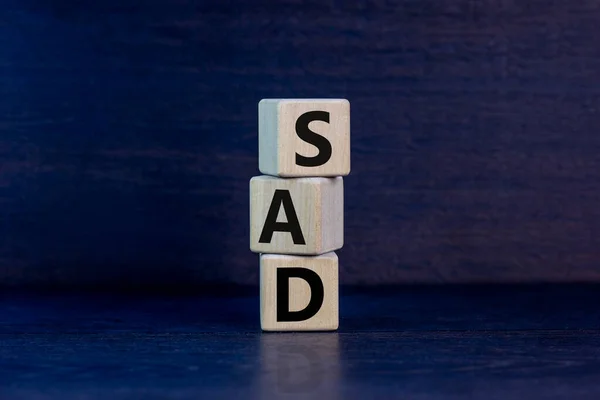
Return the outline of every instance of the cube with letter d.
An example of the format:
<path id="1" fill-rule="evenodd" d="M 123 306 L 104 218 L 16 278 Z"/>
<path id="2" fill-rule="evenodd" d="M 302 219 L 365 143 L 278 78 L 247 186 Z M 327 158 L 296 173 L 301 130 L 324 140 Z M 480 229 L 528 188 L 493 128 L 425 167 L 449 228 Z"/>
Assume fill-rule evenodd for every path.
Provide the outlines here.
<path id="1" fill-rule="evenodd" d="M 264 99 L 259 102 L 259 170 L 264 174 L 283 177 L 309 177 L 314 176 L 327 177 L 348 175 L 350 171 L 350 103 L 344 99 Z"/>
<path id="2" fill-rule="evenodd" d="M 319 256 L 311 257 L 294 256 L 273 254 L 265 254 L 260 256 L 260 280 L 261 328 L 266 331 L 325 331 L 339 329 L 338 258 L 334 251 Z"/>

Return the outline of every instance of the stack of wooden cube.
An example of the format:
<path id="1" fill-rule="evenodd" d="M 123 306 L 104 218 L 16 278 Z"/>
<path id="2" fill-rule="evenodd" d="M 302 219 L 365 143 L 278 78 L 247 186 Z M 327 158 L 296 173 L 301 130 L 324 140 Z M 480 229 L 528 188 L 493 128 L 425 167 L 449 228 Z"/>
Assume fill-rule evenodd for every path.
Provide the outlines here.
<path id="1" fill-rule="evenodd" d="M 344 204 L 343 177 L 350 173 L 350 105 L 346 99 L 264 99 L 259 102 L 259 171 L 265 175 L 252 178 L 250 182 L 250 250 L 260 254 L 260 282 L 261 326 L 264 331 L 322 331 L 339 329 L 338 277 L 338 257 L 334 251 L 342 248 L 344 240 Z"/>

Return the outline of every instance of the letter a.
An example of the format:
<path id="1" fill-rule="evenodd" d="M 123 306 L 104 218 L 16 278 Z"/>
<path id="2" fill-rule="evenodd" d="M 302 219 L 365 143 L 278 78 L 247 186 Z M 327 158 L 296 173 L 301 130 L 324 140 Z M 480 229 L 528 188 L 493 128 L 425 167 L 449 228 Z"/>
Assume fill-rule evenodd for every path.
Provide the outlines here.
<path id="1" fill-rule="evenodd" d="M 260 243 L 270 243 L 274 232 L 289 232 L 292 236 L 294 244 L 299 245 L 304 245 L 306 244 L 294 207 L 289 190 L 281 190 L 279 189 L 275 191 L 259 240 Z M 287 222 L 277 222 L 277 217 L 282 204 L 287 218 Z"/>

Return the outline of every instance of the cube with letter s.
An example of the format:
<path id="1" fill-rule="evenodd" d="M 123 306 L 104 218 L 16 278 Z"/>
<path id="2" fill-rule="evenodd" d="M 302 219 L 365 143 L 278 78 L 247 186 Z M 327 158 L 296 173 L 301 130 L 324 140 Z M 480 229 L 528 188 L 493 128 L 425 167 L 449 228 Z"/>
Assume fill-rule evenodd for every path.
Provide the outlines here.
<path id="1" fill-rule="evenodd" d="M 348 175 L 350 171 L 350 105 L 347 99 L 264 99 L 259 102 L 259 170 L 264 174 L 282 177 L 305 177 L 316 176 L 327 177 Z"/>

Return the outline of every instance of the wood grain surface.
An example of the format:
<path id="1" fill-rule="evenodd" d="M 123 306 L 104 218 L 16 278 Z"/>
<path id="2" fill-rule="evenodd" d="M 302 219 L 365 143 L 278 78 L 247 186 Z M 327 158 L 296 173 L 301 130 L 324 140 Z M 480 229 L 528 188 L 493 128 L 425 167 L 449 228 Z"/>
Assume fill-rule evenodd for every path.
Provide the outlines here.
<path id="1" fill-rule="evenodd" d="M 341 249 L 344 244 L 344 181 L 342 177 L 330 178 L 317 177 L 284 179 L 276 177 L 262 175 L 250 179 L 250 235 L 249 248 L 256 253 L 311 255 L 318 255 Z"/>
<path id="2" fill-rule="evenodd" d="M 257 103 L 261 98 L 346 97 L 352 105 L 352 171 L 345 181 L 345 247 L 339 252 L 341 284 L 569 281 L 600 281 L 600 102 L 600 5 L 597 1 L 509 0 L 395 0 L 341 1 L 147 0 L 0 0 L 0 284 L 9 286 L 186 285 L 213 282 L 258 284 L 258 258 L 248 250 L 248 180 L 258 174 Z"/>
<path id="3" fill-rule="evenodd" d="M 260 308 L 261 330 L 268 331 L 336 331 L 339 326 L 339 265 L 338 258 L 334 251 L 322 255 L 313 257 L 264 254 L 260 256 Z M 288 304 L 283 310 L 296 313 L 307 309 L 315 299 L 320 298 L 315 304 L 317 305 L 314 315 L 304 319 L 290 320 L 290 315 L 284 315 L 284 318 L 279 318 L 280 297 L 287 300 L 282 305 Z M 287 282 L 283 286 L 287 285 L 287 291 L 281 290 L 280 277 L 280 270 L 284 271 L 288 268 L 299 268 L 307 270 L 317 278 L 311 282 L 295 274 L 288 275 Z M 319 295 L 319 284 L 321 289 Z"/>
<path id="4" fill-rule="evenodd" d="M 258 106 L 259 170 L 264 174 L 282 177 L 326 177 L 347 176 L 351 170 L 350 103 L 344 99 L 262 99 Z"/>
<path id="5" fill-rule="evenodd" d="M 596 285 L 560 285 L 547 287 L 499 285 L 487 287 L 449 285 L 424 288 L 411 287 L 363 288 L 349 294 L 342 289 L 339 332 L 260 334 L 257 288 L 224 290 L 217 295 L 198 292 L 194 296 L 100 295 L 82 294 L 34 295 L 1 293 L 0 322 L 0 391 L 3 399 L 92 400 L 145 398 L 156 399 L 382 399 L 452 400 L 557 399 L 596 400 L 600 395 L 600 314 L 598 307 L 600 288 Z"/>

